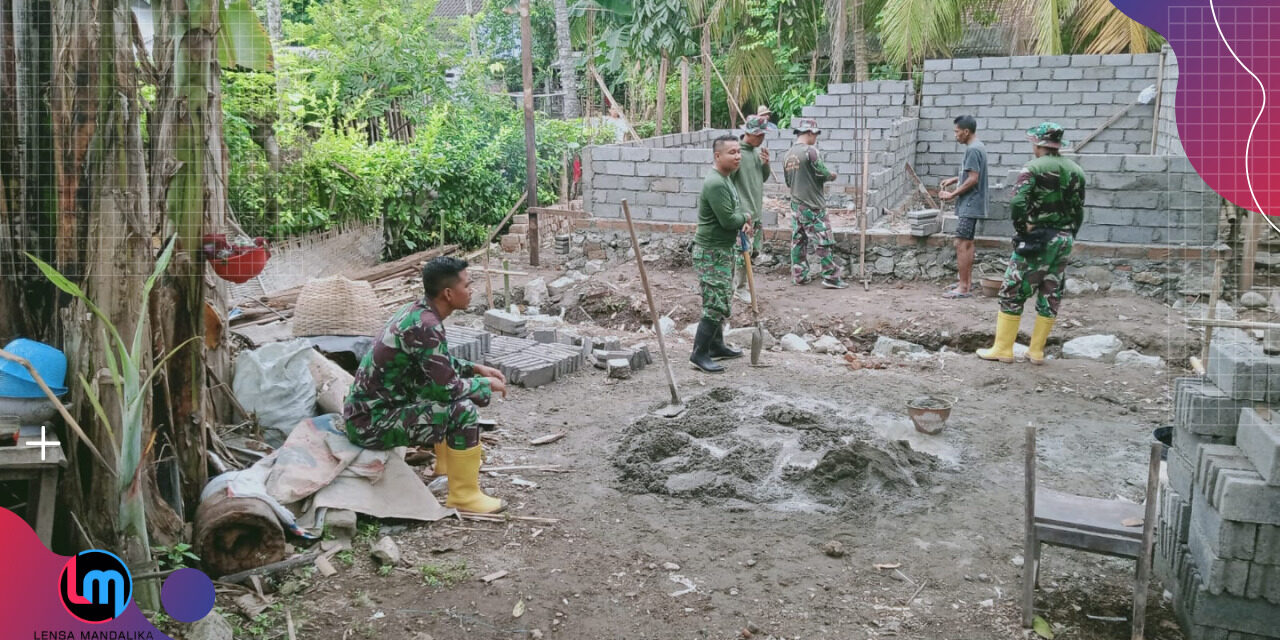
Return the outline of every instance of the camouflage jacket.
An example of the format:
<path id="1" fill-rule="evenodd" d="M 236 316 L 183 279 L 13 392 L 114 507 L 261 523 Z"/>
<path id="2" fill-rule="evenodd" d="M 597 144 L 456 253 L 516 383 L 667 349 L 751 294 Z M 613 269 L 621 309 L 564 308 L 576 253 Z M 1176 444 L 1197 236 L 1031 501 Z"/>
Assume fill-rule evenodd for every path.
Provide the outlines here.
<path id="1" fill-rule="evenodd" d="M 492 395 L 488 377 L 474 377 L 474 363 L 450 356 L 442 320 L 429 302 L 421 300 L 404 306 L 393 316 L 359 366 L 344 407 L 344 418 L 351 427 L 363 431 L 390 411 L 408 404 L 432 403 L 443 404 L 469 399 L 479 406 L 487 406 Z"/>
<path id="2" fill-rule="evenodd" d="M 1051 227 L 1077 234 L 1083 221 L 1086 181 L 1084 171 L 1072 160 L 1059 156 L 1046 155 L 1030 162 L 1022 170 L 1014 186 L 1011 204 L 1011 215 L 1015 230 L 1019 233 L 1027 233 L 1029 225 L 1037 227 Z"/>

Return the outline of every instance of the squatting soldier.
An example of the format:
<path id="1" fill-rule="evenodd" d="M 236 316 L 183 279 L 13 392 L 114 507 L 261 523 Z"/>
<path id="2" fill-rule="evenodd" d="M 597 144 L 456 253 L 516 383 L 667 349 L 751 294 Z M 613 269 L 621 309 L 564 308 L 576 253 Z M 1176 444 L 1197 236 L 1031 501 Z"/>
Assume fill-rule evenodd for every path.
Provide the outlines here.
<path id="1" fill-rule="evenodd" d="M 478 484 L 482 456 L 477 407 L 487 406 L 494 391 L 506 395 L 506 379 L 499 370 L 450 356 L 442 321 L 454 311 L 466 309 L 471 304 L 466 261 L 451 257 L 440 257 L 427 262 L 422 269 L 425 298 L 408 304 L 395 313 L 359 366 L 343 410 L 349 440 L 368 449 L 385 449 L 409 445 L 435 446 L 438 472 L 442 469 L 449 479 L 446 505 L 463 511 L 490 513 L 505 510 L 505 501 L 484 495 Z"/>
<path id="2" fill-rule="evenodd" d="M 795 118 L 792 124 L 793 132 L 797 137 L 796 142 L 787 154 L 784 165 L 785 181 L 791 192 L 792 226 L 792 246 L 791 250 L 792 280 L 796 285 L 804 285 L 812 279 L 810 274 L 811 262 L 815 260 L 820 263 L 823 287 L 835 289 L 847 288 L 847 284 L 841 279 L 842 271 L 834 253 L 834 238 L 828 223 L 824 191 L 824 183 L 836 180 L 837 174 L 826 168 L 815 145 L 820 131 L 814 118 Z"/>
<path id="3" fill-rule="evenodd" d="M 720 373 L 725 369 L 713 360 L 741 357 L 743 352 L 728 347 L 723 340 L 724 322 L 730 317 L 735 246 L 740 229 L 750 235 L 752 231 L 750 219 L 743 207 L 740 195 L 731 177 L 741 164 L 740 142 L 730 134 L 717 138 L 713 143 L 714 167 L 705 177 L 699 197 L 698 225 L 694 240 L 693 263 L 698 277 L 702 301 L 702 316 L 698 326 L 690 362 L 697 368 L 708 373 Z"/>
<path id="4" fill-rule="evenodd" d="M 742 199 L 743 205 L 750 217 L 755 232 L 751 242 L 751 253 L 753 257 L 760 251 L 762 242 L 763 185 L 771 176 L 768 151 L 762 146 L 768 129 L 770 112 L 762 104 L 757 114 L 746 119 L 741 140 L 741 163 L 738 171 L 733 174 L 732 179 Z M 751 301 L 745 277 L 745 266 L 739 253 L 735 260 L 734 283 L 735 296 L 747 303 Z"/>
<path id="5" fill-rule="evenodd" d="M 983 359 L 1010 362 L 1014 361 L 1013 348 L 1025 302 L 1034 293 L 1036 297 L 1037 318 L 1029 345 L 1028 358 L 1033 364 L 1044 364 L 1044 347 L 1057 315 L 1062 294 L 1063 276 L 1074 238 L 1083 222 L 1086 178 L 1081 166 L 1060 155 L 1060 149 L 1067 147 L 1062 126 L 1049 121 L 1027 130 L 1028 139 L 1033 143 L 1035 158 L 1023 168 L 1013 189 L 1011 216 L 1015 228 L 1014 251 L 999 294 L 999 311 L 993 348 L 978 350 L 977 355 Z"/>

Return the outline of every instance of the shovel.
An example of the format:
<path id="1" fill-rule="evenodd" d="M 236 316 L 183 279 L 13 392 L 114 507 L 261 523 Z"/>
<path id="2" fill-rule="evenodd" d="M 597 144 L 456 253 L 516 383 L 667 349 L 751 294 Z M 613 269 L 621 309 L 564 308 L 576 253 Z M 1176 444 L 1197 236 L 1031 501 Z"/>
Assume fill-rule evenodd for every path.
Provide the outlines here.
<path id="1" fill-rule="evenodd" d="M 671 397 L 670 403 L 663 406 L 656 410 L 657 415 L 662 417 L 673 418 L 680 415 L 685 409 L 677 388 L 669 359 L 666 350 L 664 337 L 661 329 L 659 313 L 651 291 L 644 262 L 640 253 L 640 247 L 635 232 L 627 200 L 623 199 L 621 203 L 625 217 L 641 278 L 641 282 L 646 295 L 659 347 L 660 354 L 663 362 Z"/>
<path id="2" fill-rule="evenodd" d="M 750 252 L 751 247 L 745 232 L 739 231 L 739 237 L 751 300 L 752 317 L 755 325 L 751 340 L 751 354 L 750 363 L 757 366 L 762 348 L 763 337 L 758 314 L 758 304 L 756 291 L 754 287 L 754 282 Z"/>

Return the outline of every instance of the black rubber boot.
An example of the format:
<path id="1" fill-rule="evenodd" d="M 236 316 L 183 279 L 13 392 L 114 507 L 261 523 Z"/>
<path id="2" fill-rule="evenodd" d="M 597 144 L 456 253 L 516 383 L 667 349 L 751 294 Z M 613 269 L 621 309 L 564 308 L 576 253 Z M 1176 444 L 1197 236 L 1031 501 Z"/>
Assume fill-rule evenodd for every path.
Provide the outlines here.
<path id="1" fill-rule="evenodd" d="M 693 351 L 689 361 L 697 368 L 706 373 L 722 373 L 725 369 L 713 361 L 709 352 L 711 343 L 714 339 L 716 322 L 703 317 L 698 326 L 695 336 Z"/>
<path id="2" fill-rule="evenodd" d="M 709 347 L 709 354 L 712 359 L 728 359 L 743 357 L 743 352 L 732 348 L 725 344 L 723 337 L 724 331 L 723 324 L 717 323 L 715 332 Z"/>

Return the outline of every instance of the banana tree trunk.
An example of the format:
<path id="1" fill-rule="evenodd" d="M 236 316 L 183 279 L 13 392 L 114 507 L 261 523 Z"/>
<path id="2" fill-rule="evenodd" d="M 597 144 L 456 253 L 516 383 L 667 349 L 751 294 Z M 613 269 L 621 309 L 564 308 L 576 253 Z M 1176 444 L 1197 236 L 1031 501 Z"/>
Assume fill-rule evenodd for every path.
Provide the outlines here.
<path id="1" fill-rule="evenodd" d="M 281 7 L 280 0 L 266 0 L 266 4 L 267 26 L 270 37 L 273 42 L 279 42 L 283 40 Z M 470 10 L 467 15 L 470 16 Z"/>
<path id="2" fill-rule="evenodd" d="M 174 422 L 170 427 L 182 480 L 182 504 L 187 516 L 193 515 L 201 490 L 207 481 L 206 386 L 204 336 L 205 265 L 200 253 L 201 239 L 206 229 L 222 231 L 225 220 L 226 194 L 220 98 L 220 74 L 216 36 L 219 27 L 218 0 L 166 0 L 161 21 L 168 25 L 175 38 L 164 50 L 173 51 L 172 61 L 157 61 L 157 72 L 161 77 L 152 127 L 153 196 L 158 215 L 179 238 L 166 288 L 159 293 L 158 315 L 165 318 L 161 331 L 167 351 L 195 339 L 175 354 L 165 370 L 169 392 L 165 411 L 157 415 Z"/>
<path id="3" fill-rule="evenodd" d="M 576 75 L 576 66 L 570 36 L 570 21 L 567 0 L 553 0 L 557 47 L 557 65 L 560 71 L 560 81 L 561 87 L 564 92 L 564 118 L 576 118 L 581 116 L 581 110 L 578 95 L 578 85 Z"/>

